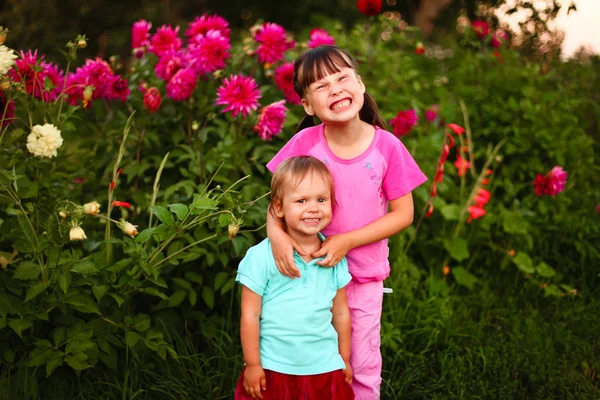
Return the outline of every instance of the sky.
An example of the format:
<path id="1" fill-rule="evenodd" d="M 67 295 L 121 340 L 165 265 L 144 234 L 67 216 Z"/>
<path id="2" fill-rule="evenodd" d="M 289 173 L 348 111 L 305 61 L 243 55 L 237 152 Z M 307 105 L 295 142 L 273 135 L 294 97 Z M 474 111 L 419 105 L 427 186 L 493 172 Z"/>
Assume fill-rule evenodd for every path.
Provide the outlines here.
<path id="1" fill-rule="evenodd" d="M 565 32 L 565 39 L 562 47 L 563 57 L 567 58 L 574 54 L 583 44 L 595 53 L 600 54 L 600 0 L 575 0 L 577 11 L 572 11 L 567 16 L 567 11 L 570 1 L 563 1 L 564 6 L 559 15 L 555 21 L 556 26 Z M 523 16 L 514 15 L 506 19 L 500 18 L 512 25 Z"/>

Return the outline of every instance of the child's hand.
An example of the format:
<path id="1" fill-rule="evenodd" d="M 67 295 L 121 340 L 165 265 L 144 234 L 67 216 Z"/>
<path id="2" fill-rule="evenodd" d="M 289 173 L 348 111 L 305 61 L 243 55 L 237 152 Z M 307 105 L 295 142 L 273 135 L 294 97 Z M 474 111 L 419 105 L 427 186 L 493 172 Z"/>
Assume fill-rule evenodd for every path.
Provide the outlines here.
<path id="1" fill-rule="evenodd" d="M 273 254 L 277 268 L 281 274 L 291 278 L 300 277 L 300 271 L 296 266 L 294 260 L 293 252 L 294 248 L 300 255 L 305 255 L 303 248 L 292 238 L 286 234 L 282 234 L 271 240 L 271 243 Z"/>
<path id="2" fill-rule="evenodd" d="M 243 385 L 248 395 L 255 399 L 263 399 L 262 395 L 261 390 L 266 390 L 266 378 L 265 373 L 261 365 L 246 367 L 244 374 L 244 378 Z"/>
<path id="3" fill-rule="evenodd" d="M 339 263 L 352 247 L 350 243 L 343 234 L 327 237 L 321 246 L 320 250 L 310 255 L 314 258 L 318 258 L 327 255 L 324 259 L 317 262 L 318 265 L 325 267 L 333 267 Z"/>
<path id="4" fill-rule="evenodd" d="M 342 371 L 344 375 L 345 379 L 348 384 L 352 384 L 352 379 L 353 371 L 351 366 L 349 362 L 345 362 L 345 367 Z"/>

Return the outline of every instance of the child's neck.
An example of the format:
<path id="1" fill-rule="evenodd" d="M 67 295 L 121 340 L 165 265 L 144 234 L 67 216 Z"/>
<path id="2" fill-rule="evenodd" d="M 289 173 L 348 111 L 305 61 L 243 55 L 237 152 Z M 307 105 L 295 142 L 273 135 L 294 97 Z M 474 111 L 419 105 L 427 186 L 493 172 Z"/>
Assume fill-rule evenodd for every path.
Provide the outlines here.
<path id="1" fill-rule="evenodd" d="M 305 252 L 307 256 L 302 256 L 303 259 L 308 262 L 313 259 L 310 254 L 314 253 L 321 248 L 322 241 L 318 235 L 308 236 L 300 235 L 294 232 L 288 232 L 293 239 L 300 245 Z"/>
<path id="2" fill-rule="evenodd" d="M 375 135 L 375 129 L 369 124 L 359 119 L 342 125 L 332 124 L 326 124 L 324 128 L 325 137 L 331 151 L 337 156 L 343 159 L 350 159 L 358 156 L 368 149 Z"/>

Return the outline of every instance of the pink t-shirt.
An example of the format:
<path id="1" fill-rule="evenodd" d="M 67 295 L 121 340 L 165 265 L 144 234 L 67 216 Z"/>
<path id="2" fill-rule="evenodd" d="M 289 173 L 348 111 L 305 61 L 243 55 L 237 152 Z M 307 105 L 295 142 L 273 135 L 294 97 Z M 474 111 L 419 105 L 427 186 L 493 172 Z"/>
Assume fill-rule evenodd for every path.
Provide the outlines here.
<path id="1" fill-rule="evenodd" d="M 372 142 L 366 151 L 353 159 L 343 159 L 336 156 L 330 149 L 324 136 L 324 124 L 307 128 L 297 133 L 266 166 L 273 173 L 282 161 L 294 156 L 310 155 L 324 162 L 329 168 L 333 176 L 337 203 L 331 224 L 322 232 L 327 236 L 348 232 L 362 227 L 380 218 L 388 212 L 388 201 L 402 197 L 427 180 L 403 144 L 390 132 L 377 128 Z M 376 280 L 384 280 L 389 274 L 388 239 L 379 241 L 350 250 L 346 256 L 350 272 L 354 279 L 362 282 Z"/>

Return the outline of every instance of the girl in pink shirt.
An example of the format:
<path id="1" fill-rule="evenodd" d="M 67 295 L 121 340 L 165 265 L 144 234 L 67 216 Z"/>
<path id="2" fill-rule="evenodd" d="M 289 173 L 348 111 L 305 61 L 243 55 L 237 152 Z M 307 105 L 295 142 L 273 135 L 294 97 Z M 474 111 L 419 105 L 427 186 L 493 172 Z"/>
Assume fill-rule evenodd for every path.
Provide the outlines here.
<path id="1" fill-rule="evenodd" d="M 352 384 L 357 400 L 379 400 L 381 379 L 380 327 L 383 293 L 383 281 L 390 274 L 387 239 L 410 225 L 413 220 L 412 190 L 424 182 L 426 178 L 404 146 L 394 135 L 384 130 L 385 124 L 372 97 L 366 93 L 365 86 L 357 72 L 357 64 L 354 58 L 344 51 L 334 46 L 320 46 L 307 52 L 295 61 L 294 87 L 301 99 L 307 115 L 300 124 L 299 131 L 266 166 L 273 172 L 280 163 L 292 156 L 310 155 L 324 162 L 329 168 L 334 178 L 337 205 L 331 224 L 322 232 L 327 238 L 319 251 L 310 255 L 314 258 L 326 257 L 317 263 L 324 267 L 336 265 L 345 255 L 353 280 L 346 287 L 352 322 L 350 362 L 354 373 Z M 267 230 L 277 267 L 282 274 L 292 277 L 301 277 L 293 259 L 293 249 L 305 256 L 304 249 L 285 232 L 282 223 L 267 213 Z M 317 116 L 322 123 L 316 126 L 312 116 Z"/>

